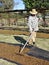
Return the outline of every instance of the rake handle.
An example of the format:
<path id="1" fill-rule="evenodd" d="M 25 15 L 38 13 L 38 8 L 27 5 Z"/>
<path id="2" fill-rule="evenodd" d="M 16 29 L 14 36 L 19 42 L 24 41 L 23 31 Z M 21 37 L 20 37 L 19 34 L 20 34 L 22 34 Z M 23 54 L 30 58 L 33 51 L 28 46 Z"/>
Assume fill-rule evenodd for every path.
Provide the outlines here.
<path id="1" fill-rule="evenodd" d="M 20 51 L 21 54 L 22 52 L 30 39 L 32 35 L 32 33 L 29 38 L 25 44 Z"/>

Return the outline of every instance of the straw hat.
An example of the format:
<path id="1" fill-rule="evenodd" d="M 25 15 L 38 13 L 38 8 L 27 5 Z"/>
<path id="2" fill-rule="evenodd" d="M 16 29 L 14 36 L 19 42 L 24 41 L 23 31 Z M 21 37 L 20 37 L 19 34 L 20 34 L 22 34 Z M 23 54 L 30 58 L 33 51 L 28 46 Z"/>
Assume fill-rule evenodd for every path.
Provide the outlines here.
<path id="1" fill-rule="evenodd" d="M 35 10 L 37 9 L 32 9 L 32 11 L 30 11 L 30 14 L 36 14 L 39 13 Z"/>

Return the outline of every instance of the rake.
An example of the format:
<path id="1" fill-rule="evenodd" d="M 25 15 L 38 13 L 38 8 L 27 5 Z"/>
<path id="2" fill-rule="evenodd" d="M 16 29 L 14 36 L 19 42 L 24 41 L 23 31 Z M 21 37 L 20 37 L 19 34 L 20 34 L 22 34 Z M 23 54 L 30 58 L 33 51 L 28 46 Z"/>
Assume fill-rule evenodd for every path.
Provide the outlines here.
<path id="1" fill-rule="evenodd" d="M 25 44 L 20 51 L 21 54 L 22 52 L 30 39 L 32 35 L 32 33 L 28 39 Z"/>

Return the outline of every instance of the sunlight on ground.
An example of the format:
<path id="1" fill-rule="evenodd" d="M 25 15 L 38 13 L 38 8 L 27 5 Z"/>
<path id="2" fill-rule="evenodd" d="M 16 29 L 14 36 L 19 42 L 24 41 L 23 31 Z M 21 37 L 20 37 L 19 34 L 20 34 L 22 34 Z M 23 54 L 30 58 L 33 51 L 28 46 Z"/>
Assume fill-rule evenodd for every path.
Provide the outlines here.
<path id="1" fill-rule="evenodd" d="M 10 35 L 0 34 L 0 42 L 5 42 L 11 44 L 9 43 L 14 44 L 22 44 L 22 43 L 14 38 L 14 36 L 16 37 L 17 36 L 23 39 L 23 40 L 27 40 L 29 36 L 22 35 Z M 41 38 L 36 38 L 36 43 L 37 47 L 41 48 L 45 50 L 49 51 L 49 39 Z M 0 59 L 0 65 L 17 65 L 17 64 L 6 61 L 7 60 Z"/>
<path id="2" fill-rule="evenodd" d="M 16 37 L 17 36 L 21 38 L 23 39 L 21 40 L 27 40 L 29 36 L 22 35 L 8 35 L 0 34 L 0 42 L 6 42 L 10 44 L 10 43 L 13 44 L 22 44 L 23 42 L 22 43 L 14 38 L 14 36 Z M 36 43 L 37 47 L 41 48 L 45 50 L 49 51 L 49 39 L 41 38 L 36 38 Z"/>
<path id="3" fill-rule="evenodd" d="M 6 61 L 7 60 L 0 59 L 0 65 L 17 65 L 17 64 Z"/>
<path id="4" fill-rule="evenodd" d="M 37 38 L 36 41 L 38 43 L 36 43 L 38 47 L 43 49 L 49 51 L 49 39 L 39 38 Z"/>

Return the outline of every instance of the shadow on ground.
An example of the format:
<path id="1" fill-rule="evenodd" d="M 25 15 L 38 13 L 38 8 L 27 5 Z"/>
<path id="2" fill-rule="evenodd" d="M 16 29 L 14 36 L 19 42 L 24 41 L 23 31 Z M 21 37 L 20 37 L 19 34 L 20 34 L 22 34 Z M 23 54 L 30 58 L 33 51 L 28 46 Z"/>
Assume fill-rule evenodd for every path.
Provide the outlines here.
<path id="1" fill-rule="evenodd" d="M 4 59 L 17 64 L 20 65 L 41 65 L 41 64 L 45 65 L 49 65 L 49 52 L 36 47 L 30 47 L 26 46 L 21 55 L 19 52 L 20 46 L 18 45 L 12 45 L 5 43 L 0 43 L 0 58 Z M 22 46 L 21 47 L 22 49 Z M 26 56 L 26 54 L 27 54 L 27 55 Z"/>
<path id="2" fill-rule="evenodd" d="M 31 49 L 27 54 L 31 56 L 33 56 L 39 58 L 46 60 L 48 60 L 49 62 L 49 51 L 44 50 L 37 47 L 32 47 Z"/>
<path id="3" fill-rule="evenodd" d="M 25 44 L 26 42 L 26 40 L 19 36 L 14 36 L 15 39 L 19 42 Z"/>

